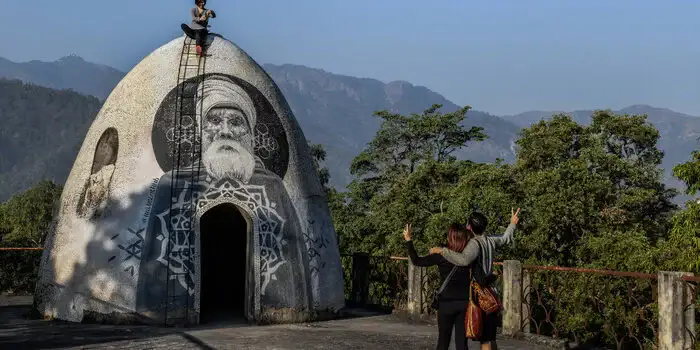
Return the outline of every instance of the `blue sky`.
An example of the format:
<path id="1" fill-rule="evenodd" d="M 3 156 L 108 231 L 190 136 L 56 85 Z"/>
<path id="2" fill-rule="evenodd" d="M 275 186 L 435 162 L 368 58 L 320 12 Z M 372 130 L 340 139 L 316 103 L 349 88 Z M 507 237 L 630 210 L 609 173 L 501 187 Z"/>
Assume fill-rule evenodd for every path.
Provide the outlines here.
<path id="1" fill-rule="evenodd" d="M 237 43 L 260 63 L 295 63 L 351 76 L 375 78 L 383 81 L 404 80 L 433 89 L 458 104 L 470 104 L 476 109 L 498 114 L 511 114 L 529 110 L 567 110 L 597 108 L 619 108 L 634 104 L 648 104 L 700 116 L 700 0 L 620 0 L 616 1 L 512 0 L 489 1 L 449 0 L 275 0 L 245 1 L 209 0 L 208 7 L 216 10 L 219 17 L 211 21 L 214 30 Z M 179 24 L 189 21 L 188 10 L 194 3 L 189 0 L 76 0 L 69 2 L 54 0 L 0 1 L 4 16 L 0 24 L 0 32 L 5 33 L 0 55 L 14 61 L 53 60 L 74 52 L 91 62 L 102 63 L 126 71 L 151 51 L 180 34 Z"/>

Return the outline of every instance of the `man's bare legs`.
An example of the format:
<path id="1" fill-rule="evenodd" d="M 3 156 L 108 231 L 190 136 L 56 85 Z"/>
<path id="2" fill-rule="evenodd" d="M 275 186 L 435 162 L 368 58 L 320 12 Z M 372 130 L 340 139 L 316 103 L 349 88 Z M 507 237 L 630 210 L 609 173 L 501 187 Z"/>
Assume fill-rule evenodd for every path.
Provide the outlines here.
<path id="1" fill-rule="evenodd" d="M 497 344 L 495 341 L 491 341 L 493 342 L 481 343 L 481 350 L 498 350 Z"/>

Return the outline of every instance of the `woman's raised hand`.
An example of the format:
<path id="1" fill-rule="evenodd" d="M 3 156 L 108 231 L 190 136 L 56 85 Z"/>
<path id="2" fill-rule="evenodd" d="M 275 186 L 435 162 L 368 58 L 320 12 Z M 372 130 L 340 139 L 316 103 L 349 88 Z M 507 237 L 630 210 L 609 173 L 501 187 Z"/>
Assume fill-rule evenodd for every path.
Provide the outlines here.
<path id="1" fill-rule="evenodd" d="M 512 208 L 511 211 L 511 215 L 512 213 L 511 219 L 511 223 L 514 224 L 518 224 L 519 220 L 518 213 L 519 215 L 520 209 L 521 208 L 517 208 L 517 211 L 514 212 Z"/>
<path id="2" fill-rule="evenodd" d="M 411 240 L 411 225 L 409 222 L 405 227 L 403 231 L 403 236 L 406 242 Z"/>

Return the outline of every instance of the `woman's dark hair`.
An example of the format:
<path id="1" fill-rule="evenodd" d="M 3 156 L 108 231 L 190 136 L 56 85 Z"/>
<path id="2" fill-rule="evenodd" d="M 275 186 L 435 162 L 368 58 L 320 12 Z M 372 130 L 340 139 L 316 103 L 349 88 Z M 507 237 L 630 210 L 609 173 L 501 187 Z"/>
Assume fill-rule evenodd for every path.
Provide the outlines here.
<path id="1" fill-rule="evenodd" d="M 457 252 L 462 252 L 466 246 L 469 239 L 470 233 L 465 229 L 464 225 L 455 223 L 449 226 L 448 233 L 448 249 Z"/>
<path id="2" fill-rule="evenodd" d="M 201 1 L 205 6 L 206 4 L 206 0 L 196 0 L 194 1 L 195 5 L 198 5 Z"/>
<path id="3" fill-rule="evenodd" d="M 472 232 L 479 235 L 484 233 L 486 229 L 487 225 L 487 220 L 486 216 L 478 212 L 473 212 L 468 219 L 468 225 Z"/>

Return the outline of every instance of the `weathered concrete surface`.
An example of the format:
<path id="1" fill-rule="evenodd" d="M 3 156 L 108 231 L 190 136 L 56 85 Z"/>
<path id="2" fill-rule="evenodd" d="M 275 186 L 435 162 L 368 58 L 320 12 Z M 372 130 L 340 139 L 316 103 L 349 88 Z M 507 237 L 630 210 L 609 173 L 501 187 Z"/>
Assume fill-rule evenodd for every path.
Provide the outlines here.
<path id="1" fill-rule="evenodd" d="M 249 55 L 231 41 L 213 33 L 208 37 L 206 61 L 185 53 L 191 43 L 183 35 L 158 48 L 136 65 L 111 92 L 87 133 L 62 192 L 61 203 L 47 237 L 36 289 L 37 309 L 45 316 L 79 323 L 86 317 L 113 315 L 114 322 L 137 316 L 160 325 L 166 318 L 174 322 L 183 312 L 204 318 L 226 306 L 217 301 L 230 299 L 242 304 L 229 310 L 260 322 L 310 321 L 319 313 L 331 313 L 344 307 L 343 278 L 336 232 L 307 141 L 286 100 L 270 76 Z M 212 216 L 232 219 L 216 225 Z M 214 208 L 234 208 L 228 216 Z M 201 269 L 211 257 L 214 268 Z M 234 280 L 233 288 L 222 285 Z M 217 271 L 227 271 L 224 278 Z M 223 284 L 206 286 L 210 282 Z M 225 291 L 225 297 L 215 293 Z"/>
<path id="2" fill-rule="evenodd" d="M 92 325 L 31 320 L 22 317 L 30 309 L 25 306 L 0 307 L 0 349 L 160 349 L 354 349 L 434 349 L 438 330 L 435 326 L 404 323 L 391 316 L 376 316 L 305 324 L 262 326 L 249 326 L 245 324 L 233 324 L 185 329 L 179 329 L 139 326 Z M 545 349 L 535 345 L 510 339 L 499 338 L 499 349 Z M 471 349 L 479 349 L 478 344 L 470 343 Z"/>

